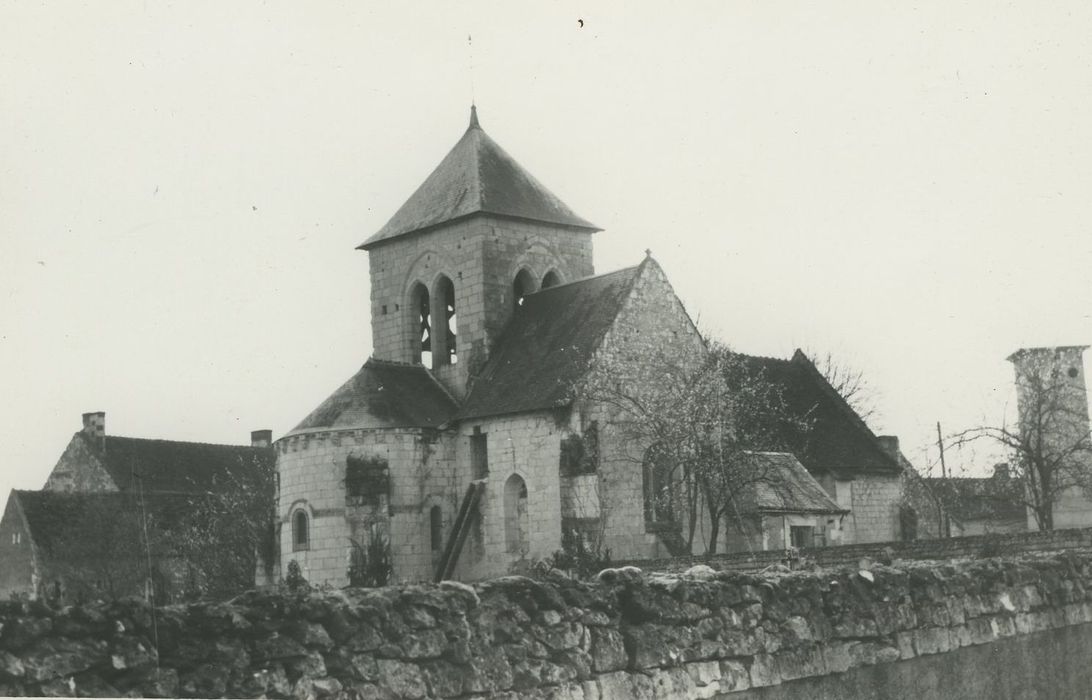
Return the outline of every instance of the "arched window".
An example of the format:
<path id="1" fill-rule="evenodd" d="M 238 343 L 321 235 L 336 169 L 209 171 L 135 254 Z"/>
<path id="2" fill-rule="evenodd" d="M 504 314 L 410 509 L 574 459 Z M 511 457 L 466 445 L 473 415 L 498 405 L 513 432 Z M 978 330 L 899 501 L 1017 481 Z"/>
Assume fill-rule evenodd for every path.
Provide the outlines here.
<path id="1" fill-rule="evenodd" d="M 673 464 L 665 450 L 660 445 L 654 445 L 645 452 L 643 467 L 643 483 L 645 518 L 647 523 L 674 522 L 675 498 L 673 479 Z"/>
<path id="2" fill-rule="evenodd" d="M 513 285 L 513 302 L 516 309 L 522 306 L 525 296 L 536 291 L 535 282 L 533 277 L 527 269 L 523 268 L 516 275 Z"/>
<path id="3" fill-rule="evenodd" d="M 411 361 L 423 364 L 427 367 L 432 367 L 432 333 L 431 304 L 429 292 L 425 285 L 418 283 L 412 289 L 408 306 L 411 317 Z"/>
<path id="4" fill-rule="evenodd" d="M 549 270 L 543 278 L 541 286 L 541 289 L 546 289 L 561 284 L 561 279 L 558 273 L 554 270 Z"/>
<path id="5" fill-rule="evenodd" d="M 295 511 L 292 517 L 292 525 L 293 551 L 296 551 L 309 549 L 309 519 L 305 510 L 301 509 Z"/>
<path id="6" fill-rule="evenodd" d="M 434 367 L 457 363 L 457 318 L 455 304 L 455 291 L 453 283 L 448 277 L 442 275 L 436 283 L 435 292 L 437 307 L 437 317 L 442 320 L 436 334 L 437 340 L 434 359 Z M 439 332 L 440 328 L 444 329 L 441 337 Z"/>
<path id="7" fill-rule="evenodd" d="M 443 550 L 443 521 L 442 510 L 440 506 L 436 505 L 430 509 L 430 536 L 431 550 L 435 553 Z"/>
<path id="8" fill-rule="evenodd" d="M 512 474 L 506 482 L 504 489 L 504 512 L 506 543 L 507 551 L 523 556 L 527 554 L 528 548 L 527 544 L 528 526 L 527 500 L 528 494 L 525 482 L 518 474 Z"/>

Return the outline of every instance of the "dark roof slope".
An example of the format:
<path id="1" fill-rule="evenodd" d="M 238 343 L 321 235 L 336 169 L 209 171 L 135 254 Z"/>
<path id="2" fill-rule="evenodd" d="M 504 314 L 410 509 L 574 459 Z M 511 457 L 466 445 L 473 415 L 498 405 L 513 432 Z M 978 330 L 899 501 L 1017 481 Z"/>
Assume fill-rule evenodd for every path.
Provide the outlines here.
<path id="1" fill-rule="evenodd" d="M 776 513 L 843 514 L 849 512 L 836 503 L 805 469 L 795 456 L 789 453 L 769 452 L 756 452 L 752 454 L 759 472 L 766 475 L 763 480 L 745 489 L 744 502 L 753 507 L 757 512 Z"/>
<path id="2" fill-rule="evenodd" d="M 338 389 L 289 433 L 289 435 L 310 430 L 337 428 L 360 428 L 439 427 L 452 418 L 457 408 L 454 400 L 423 366 L 377 360 L 372 358 L 349 380 Z"/>
<path id="3" fill-rule="evenodd" d="M 121 545 L 143 542 L 145 519 L 154 530 L 163 531 L 179 524 L 183 521 L 191 503 L 189 495 L 146 494 L 142 497 L 129 493 L 104 493 L 29 491 L 12 491 L 12 497 L 17 499 L 25 517 L 31 538 L 37 546 L 55 553 L 64 546 L 68 555 L 78 555 L 80 548 L 116 544 L 119 554 L 125 548 Z"/>
<path id="4" fill-rule="evenodd" d="M 528 296 L 507 327 L 473 386 L 459 417 L 468 418 L 544 409 L 562 405 L 571 399 L 571 389 L 587 370 L 592 356 L 613 323 L 644 263 L 638 266 L 550 288 Z"/>
<path id="5" fill-rule="evenodd" d="M 1018 478 L 995 476 L 981 478 L 967 477 L 951 477 L 947 478 L 927 477 L 922 480 L 934 497 L 938 499 L 950 515 L 959 521 L 984 520 L 993 522 L 1022 521 L 1027 518 L 1027 510 L 1023 504 L 1022 483 Z"/>
<path id="6" fill-rule="evenodd" d="M 272 472 L 275 456 L 272 448 L 264 448 L 111 436 L 106 436 L 101 447 L 81 431 L 78 436 L 91 442 L 91 447 L 102 459 L 104 466 L 119 489 L 126 491 L 181 493 L 207 493 L 235 484 L 252 485 L 268 477 Z"/>
<path id="7" fill-rule="evenodd" d="M 867 473 L 898 473 L 902 467 L 885 452 L 876 436 L 823 376 L 803 352 L 798 349 L 790 360 L 741 355 L 744 364 L 758 374 L 779 385 L 789 409 L 810 422 L 812 428 L 803 436 L 787 436 L 787 441 L 799 459 L 810 472 L 833 470 L 851 475 L 856 472 Z"/>
<path id="8" fill-rule="evenodd" d="M 485 213 L 544 222 L 593 231 L 600 229 L 575 213 L 522 167 L 482 130 L 477 121 L 476 110 L 472 108 L 471 122 L 466 132 L 436 168 L 386 224 L 358 248 L 365 250 L 403 235 L 478 213 Z"/>

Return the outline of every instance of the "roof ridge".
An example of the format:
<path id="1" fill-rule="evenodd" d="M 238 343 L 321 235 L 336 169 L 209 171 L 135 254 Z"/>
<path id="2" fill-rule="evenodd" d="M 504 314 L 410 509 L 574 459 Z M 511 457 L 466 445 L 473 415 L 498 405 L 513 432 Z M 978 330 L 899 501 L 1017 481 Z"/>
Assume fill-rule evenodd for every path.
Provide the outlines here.
<path id="1" fill-rule="evenodd" d="M 104 436 L 107 440 L 126 440 L 177 444 L 210 447 L 216 447 L 236 449 L 247 449 L 262 450 L 271 448 L 242 444 L 216 443 L 196 441 L 190 441 L 161 438 L 150 438 L 108 434 Z M 77 434 L 82 435 L 84 431 L 78 431 Z"/>
<path id="2" fill-rule="evenodd" d="M 737 355 L 747 359 L 752 359 L 770 361 L 781 362 L 787 364 L 791 363 L 791 358 L 783 358 L 765 355 L 750 354 L 748 353 L 736 351 L 730 351 Z"/>

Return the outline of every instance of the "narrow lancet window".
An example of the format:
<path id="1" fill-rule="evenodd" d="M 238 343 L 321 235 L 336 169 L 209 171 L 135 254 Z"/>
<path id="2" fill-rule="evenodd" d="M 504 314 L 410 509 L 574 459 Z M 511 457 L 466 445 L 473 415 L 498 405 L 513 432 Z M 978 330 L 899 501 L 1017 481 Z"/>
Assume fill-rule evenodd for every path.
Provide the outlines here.
<path id="1" fill-rule="evenodd" d="M 430 508 L 430 544 L 432 552 L 437 552 L 443 550 L 443 524 L 442 511 L 441 507 L 437 505 Z"/>
<path id="2" fill-rule="evenodd" d="M 442 276 L 438 281 L 436 286 L 437 308 L 437 316 L 442 315 L 442 321 L 440 326 L 443 330 L 443 348 L 436 347 L 435 366 L 451 364 L 456 364 L 458 360 L 457 353 L 457 318 L 455 304 L 455 291 L 453 283 L 448 277 Z"/>
<path id="3" fill-rule="evenodd" d="M 528 493 L 525 481 L 518 475 L 514 474 L 505 482 L 504 493 L 504 508 L 506 547 L 509 552 L 514 553 L 522 557 L 527 555 L 528 547 L 528 514 L 527 505 Z"/>
<path id="4" fill-rule="evenodd" d="M 293 527 L 293 551 L 309 549 L 309 526 L 308 515 L 304 510 L 300 509 L 295 512 L 292 519 Z"/>
<path id="5" fill-rule="evenodd" d="M 423 284 L 416 284 L 411 293 L 411 301 L 409 306 L 412 320 L 412 334 L 411 357 L 412 361 L 423 364 L 429 368 L 432 364 L 433 346 L 432 337 L 431 302 L 428 290 Z"/>

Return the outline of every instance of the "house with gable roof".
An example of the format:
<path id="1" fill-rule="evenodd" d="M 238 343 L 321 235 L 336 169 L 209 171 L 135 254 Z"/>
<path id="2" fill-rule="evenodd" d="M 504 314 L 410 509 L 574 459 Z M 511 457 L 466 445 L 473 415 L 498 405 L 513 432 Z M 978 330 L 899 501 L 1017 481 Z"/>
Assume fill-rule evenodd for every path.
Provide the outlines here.
<path id="1" fill-rule="evenodd" d="M 240 525 L 244 517 L 259 523 L 271 518 L 274 499 L 274 457 L 269 430 L 253 431 L 250 445 L 224 445 L 107 435 L 104 412 L 84 413 L 82 429 L 73 435 L 40 491 L 12 490 L 0 522 L 0 596 L 19 595 L 69 602 L 100 597 L 154 594 L 161 600 L 176 598 L 186 589 L 242 591 L 253 584 L 271 579 L 276 556 L 269 533 L 255 537 Z M 188 537 L 194 518 L 216 514 L 215 508 L 230 508 L 217 523 L 203 523 L 201 540 L 192 542 L 189 551 L 180 539 Z M 216 558 L 218 549 L 229 565 L 204 567 L 192 558 L 195 550 Z"/>
<path id="2" fill-rule="evenodd" d="M 358 247 L 369 255 L 372 354 L 359 371 L 275 444 L 279 482 L 277 507 L 282 574 L 293 561 L 310 582 L 344 586 L 372 562 L 389 560 L 394 580 L 479 579 L 504 574 L 561 549 L 563 528 L 595 529 L 615 559 L 643 559 L 687 553 L 650 506 L 649 467 L 634 463 L 609 410 L 581 392 L 582 383 L 608 359 L 632 363 L 661 352 L 693 367 L 705 359 L 708 348 L 657 262 L 648 253 L 638 265 L 596 276 L 592 259 L 592 238 L 599 229 L 565 205 L 485 133 L 472 106 L 469 126 L 448 154 L 387 223 Z M 862 422 L 858 426 L 823 394 L 816 410 L 838 416 L 831 424 L 861 445 L 845 455 L 835 443 L 811 446 L 804 459 L 773 459 L 795 486 L 795 496 L 774 503 L 770 494 L 754 494 L 771 515 L 804 517 L 813 529 L 839 531 L 848 511 L 861 510 L 856 541 L 891 533 L 888 482 L 898 485 L 897 469 Z M 771 373 L 794 377 L 811 363 L 794 359 L 785 368 L 771 360 Z M 825 390 L 793 379 L 790 388 L 805 393 Z M 785 528 L 768 545 L 782 547 Z"/>
<path id="3" fill-rule="evenodd" d="M 804 467 L 848 514 L 840 525 L 825 538 L 824 544 L 847 544 L 892 541 L 903 538 L 900 517 L 903 470 L 908 463 L 900 450 L 897 436 L 877 436 L 803 352 L 797 349 L 789 360 L 745 355 L 744 362 L 748 370 L 780 387 L 789 410 L 809 425 L 808 430 L 786 436 L 786 442 Z"/>

